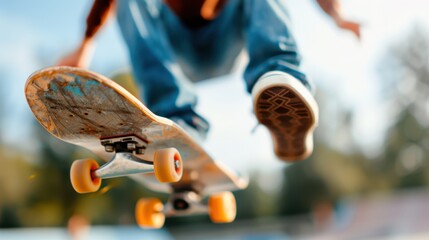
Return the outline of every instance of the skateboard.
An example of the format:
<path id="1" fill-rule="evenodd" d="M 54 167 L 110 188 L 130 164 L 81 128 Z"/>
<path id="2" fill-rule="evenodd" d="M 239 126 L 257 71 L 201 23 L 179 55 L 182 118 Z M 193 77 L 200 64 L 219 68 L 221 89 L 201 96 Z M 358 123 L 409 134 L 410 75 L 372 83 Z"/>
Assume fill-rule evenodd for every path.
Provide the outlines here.
<path id="1" fill-rule="evenodd" d="M 165 205 L 157 198 L 143 198 L 138 201 L 135 209 L 136 221 L 142 228 L 159 228 L 164 225 L 165 217 L 208 214 L 213 222 L 222 223 L 233 222 L 236 214 L 236 201 L 231 191 L 247 188 L 248 180 L 218 162 L 214 161 L 192 137 L 178 125 L 172 121 L 154 114 L 129 92 L 113 81 L 96 73 L 74 67 L 49 67 L 33 73 L 28 79 L 25 88 L 25 94 L 29 105 L 38 122 L 53 136 L 65 142 L 85 148 L 93 152 L 105 163 L 101 166 L 93 159 L 76 160 L 71 164 L 70 177 L 73 188 L 80 193 L 96 192 L 100 187 L 101 179 L 128 176 L 152 190 L 170 194 L 169 198 Z"/>

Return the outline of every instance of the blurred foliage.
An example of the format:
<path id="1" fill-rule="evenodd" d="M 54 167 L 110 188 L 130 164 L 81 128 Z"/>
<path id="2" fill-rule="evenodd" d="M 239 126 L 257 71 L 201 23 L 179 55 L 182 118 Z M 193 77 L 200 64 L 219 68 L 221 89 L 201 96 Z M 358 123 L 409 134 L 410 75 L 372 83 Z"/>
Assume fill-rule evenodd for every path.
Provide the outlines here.
<path id="1" fill-rule="evenodd" d="M 417 27 L 408 36 L 389 48 L 380 62 L 380 79 L 384 90 L 382 94 L 386 113 L 391 115 L 391 125 L 385 137 L 385 143 L 378 156 L 370 158 L 360 148 L 352 148 L 352 151 L 341 151 L 330 145 L 326 139 L 342 136 L 351 141 L 351 128 L 353 113 L 343 108 L 334 118 L 343 120 L 334 127 L 330 126 L 332 119 L 322 117 L 321 127 L 316 136 L 314 153 L 310 159 L 293 164 L 283 169 L 281 178 L 263 175 L 257 172 L 251 173 L 249 189 L 235 193 L 238 204 L 238 219 L 246 219 L 308 213 L 313 211 L 321 202 L 333 205 L 341 199 L 352 197 L 360 197 L 375 193 L 388 193 L 397 189 L 427 186 L 429 182 L 429 137 L 428 133 L 429 115 L 429 38 L 425 31 Z M 97 193 L 80 195 L 74 192 L 69 182 L 69 168 L 73 160 L 85 157 L 95 157 L 88 151 L 71 146 L 53 138 L 34 122 L 34 134 L 40 145 L 36 155 L 29 155 L 14 147 L 0 145 L 0 227 L 64 226 L 72 215 L 78 214 L 87 218 L 94 224 L 134 224 L 134 204 L 141 196 L 156 196 L 166 200 L 166 195 L 152 192 L 128 178 L 121 178 L 103 181 L 102 189 Z M 167 226 L 200 222 L 209 222 L 208 215 L 195 217 L 167 219 Z M 125 73 L 114 76 L 117 81 L 136 96 L 139 94 L 130 74 Z M 259 182 L 270 181 L 281 181 L 278 191 L 266 191 Z M 332 99 L 321 97 L 320 102 L 321 114 L 327 116 L 330 110 L 326 107 Z"/>
<path id="2" fill-rule="evenodd" d="M 116 74 L 111 78 L 113 79 L 119 84 L 136 97 L 140 99 L 140 92 L 134 80 L 133 79 L 132 74 L 131 74 L 127 72 L 120 72 Z"/>

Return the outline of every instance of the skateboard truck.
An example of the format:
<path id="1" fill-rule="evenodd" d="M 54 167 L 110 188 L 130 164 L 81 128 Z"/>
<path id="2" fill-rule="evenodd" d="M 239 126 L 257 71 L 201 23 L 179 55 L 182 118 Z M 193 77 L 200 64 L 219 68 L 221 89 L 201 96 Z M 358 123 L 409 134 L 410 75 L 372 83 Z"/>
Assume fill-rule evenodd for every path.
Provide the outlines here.
<path id="1" fill-rule="evenodd" d="M 135 135 L 125 135 L 127 136 L 105 137 L 100 138 L 101 142 L 101 144 L 105 147 L 105 151 L 108 152 L 117 152 L 115 153 L 124 152 L 134 153 L 139 155 L 144 154 L 144 152 L 148 143 L 149 142 Z"/>
<path id="2" fill-rule="evenodd" d="M 121 135 L 123 136 L 105 137 L 101 138 L 101 143 L 104 147 L 106 152 L 115 152 L 112 159 L 100 167 L 96 161 L 92 159 L 84 159 L 73 162 L 70 173 L 70 176 L 73 187 L 77 192 L 82 193 L 94 192 L 98 190 L 101 184 L 101 179 L 105 179 L 130 175 L 131 174 L 154 173 L 158 181 L 166 183 L 171 182 L 176 182 L 180 180 L 183 172 L 182 160 L 180 154 L 176 148 L 167 148 L 155 150 L 150 160 L 142 159 L 136 156 L 143 154 L 149 142 L 135 135 Z"/>
<path id="3" fill-rule="evenodd" d="M 115 154 L 113 158 L 108 162 L 93 172 L 96 177 L 103 179 L 124 176 L 131 174 L 142 173 L 154 172 L 154 166 L 152 161 L 143 160 L 133 155 L 134 154 L 140 155 L 144 154 L 148 141 L 145 140 L 133 134 L 131 135 L 125 135 L 110 137 L 104 137 L 100 138 L 101 143 L 104 147 L 106 152 L 114 152 Z M 175 163 L 176 166 L 179 163 Z"/>
<path id="4" fill-rule="evenodd" d="M 208 207 L 201 203 L 202 199 L 200 195 L 195 192 L 191 191 L 184 192 L 178 193 L 173 194 L 169 200 L 163 213 L 168 217 L 173 216 L 199 214 L 204 214 L 208 212 Z"/>
<path id="5" fill-rule="evenodd" d="M 200 214 L 208 214 L 213 223 L 228 223 L 234 221 L 236 214 L 236 203 L 234 195 L 230 192 L 220 192 L 212 194 L 209 196 L 207 204 L 202 203 L 203 196 L 193 191 L 185 191 L 183 192 L 174 193 L 170 198 L 165 207 L 165 208 L 160 200 L 156 198 L 143 198 L 138 201 L 135 210 L 136 220 L 139 225 L 144 228 L 160 228 L 164 225 L 165 217 L 193 215 Z"/>
<path id="6" fill-rule="evenodd" d="M 131 174 L 142 173 L 154 172 L 154 167 L 153 162 L 149 161 L 143 160 L 133 155 L 133 153 L 127 152 L 117 152 L 112 159 L 93 172 L 96 177 L 103 179 L 124 176 Z M 175 165 L 179 164 L 179 168 L 181 164 L 176 161 Z"/>

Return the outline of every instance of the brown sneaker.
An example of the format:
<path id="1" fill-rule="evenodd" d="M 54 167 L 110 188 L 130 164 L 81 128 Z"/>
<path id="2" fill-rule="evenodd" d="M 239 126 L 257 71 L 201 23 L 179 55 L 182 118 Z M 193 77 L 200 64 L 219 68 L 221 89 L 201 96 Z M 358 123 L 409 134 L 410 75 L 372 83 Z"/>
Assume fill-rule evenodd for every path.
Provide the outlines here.
<path id="1" fill-rule="evenodd" d="M 292 76 L 286 73 L 278 71 L 273 71 L 265 74 L 261 77 L 255 85 L 252 91 L 252 96 L 254 100 L 254 110 L 257 118 L 260 123 L 268 128 L 271 134 L 273 141 L 275 154 L 282 160 L 291 161 L 306 159 L 313 152 L 313 132 L 318 122 L 318 105 L 309 90 L 298 80 Z"/>

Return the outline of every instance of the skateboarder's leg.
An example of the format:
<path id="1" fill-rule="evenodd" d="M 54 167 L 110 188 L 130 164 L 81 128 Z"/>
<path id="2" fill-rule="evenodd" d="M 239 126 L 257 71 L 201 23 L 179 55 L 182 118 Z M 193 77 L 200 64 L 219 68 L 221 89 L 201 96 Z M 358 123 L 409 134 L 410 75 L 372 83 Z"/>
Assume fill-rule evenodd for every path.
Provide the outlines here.
<path id="1" fill-rule="evenodd" d="M 141 89 L 142 99 L 149 109 L 158 115 L 176 120 L 182 121 L 201 132 L 207 132 L 208 128 L 207 122 L 193 111 L 196 104 L 197 100 L 191 84 L 176 62 L 172 49 L 165 30 L 163 20 L 160 16 L 163 7 L 165 7 L 161 1 L 150 1 L 122 0 L 117 2 L 117 19 L 125 41 L 128 46 L 134 77 Z"/>
<path id="2" fill-rule="evenodd" d="M 290 31 L 290 20 L 283 2 L 279 0 L 269 0 L 265 1 L 253 0 L 247 0 L 244 10 L 244 14 L 247 24 L 245 29 L 246 45 L 249 55 L 249 63 L 245 71 L 244 76 L 248 90 L 254 98 L 255 113 L 260 123 L 266 126 L 270 131 L 274 142 L 275 152 L 279 158 L 286 160 L 295 160 L 307 158 L 311 153 L 313 148 L 312 135 L 318 120 L 318 106 L 310 92 L 312 87 L 306 76 L 299 69 L 300 58 L 295 41 Z"/>
<path id="3" fill-rule="evenodd" d="M 230 73 L 234 65 L 237 56 L 242 50 L 244 45 L 242 13 L 243 1 L 237 0 L 233 0 L 226 3 L 221 10 L 215 19 L 198 28 L 189 28 L 180 22 L 174 14 L 165 14 L 165 25 L 173 50 L 177 56 L 181 56 L 177 60 L 188 77 L 195 81 L 216 77 Z M 167 9 L 164 13 L 168 13 Z"/>

